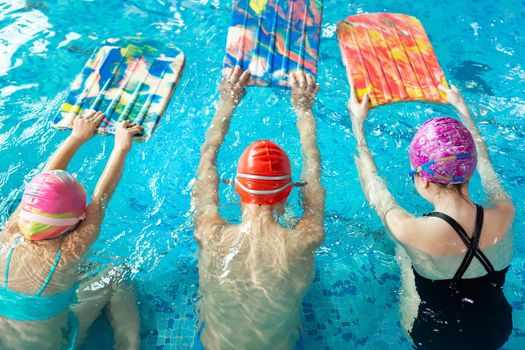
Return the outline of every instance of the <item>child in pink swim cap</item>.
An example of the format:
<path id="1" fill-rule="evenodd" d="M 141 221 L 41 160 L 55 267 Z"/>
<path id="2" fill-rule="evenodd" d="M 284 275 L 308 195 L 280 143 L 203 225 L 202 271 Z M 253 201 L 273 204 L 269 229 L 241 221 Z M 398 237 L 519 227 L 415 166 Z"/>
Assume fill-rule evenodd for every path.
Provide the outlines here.
<path id="1" fill-rule="evenodd" d="M 86 206 L 86 194 L 81 184 L 77 181 L 75 177 L 63 170 L 50 170 L 38 174 L 26 187 L 20 207 L 20 215 L 18 221 L 19 228 L 26 238 L 30 240 L 41 240 L 55 238 L 69 231 L 74 228 L 85 218 Z"/>
<path id="2" fill-rule="evenodd" d="M 503 188 L 492 166 L 486 146 L 459 91 L 454 87 L 450 88 L 439 86 L 447 94 L 449 103 L 457 109 L 463 122 L 447 117 L 432 118 L 424 123 L 413 138 L 409 148 L 411 169 L 409 173 L 419 194 L 434 206 L 434 211 L 422 217 L 415 217 L 401 207 L 389 191 L 384 182 L 377 174 L 378 170 L 366 142 L 364 130 L 364 123 L 368 114 L 368 95 L 359 103 L 353 91 L 349 104 L 350 113 L 359 156 L 356 161 L 360 182 L 370 204 L 376 211 L 392 236 L 403 249 L 396 249 L 403 274 L 403 299 L 418 294 L 418 298 L 402 301 L 403 325 L 412 338 L 416 349 L 496 349 L 502 347 L 512 330 L 512 310 L 505 297 L 502 290 L 512 253 L 512 236 L 509 232 L 514 216 L 514 207 L 508 195 Z M 489 200 L 487 207 L 483 208 L 472 201 L 469 194 L 468 185 L 476 166 Z"/>
<path id="3" fill-rule="evenodd" d="M 138 316 L 133 291 L 116 282 L 111 276 L 118 273 L 118 269 L 114 268 L 105 273 L 105 277 L 82 280 L 80 286 L 77 272 L 81 261 L 98 237 L 107 204 L 121 178 L 126 157 L 130 150 L 133 135 L 141 131 L 142 127 L 125 121 L 117 125 L 113 150 L 104 171 L 97 184 L 90 204 L 86 206 L 86 193 L 74 176 L 66 172 L 68 164 L 79 148 L 93 136 L 97 127 L 104 117 L 103 113 L 91 111 L 81 116 L 75 116 L 72 132 L 47 163 L 43 172 L 35 176 L 26 187 L 20 204 L 6 224 L 0 237 L 0 270 L 3 277 L 0 281 L 0 330 L 16 328 L 17 332 L 0 332 L 0 343 L 8 348 L 25 349 L 35 345 L 35 339 L 38 339 L 37 349 L 75 349 L 84 338 L 89 327 L 111 300 L 110 310 L 117 349 L 138 349 Z"/>

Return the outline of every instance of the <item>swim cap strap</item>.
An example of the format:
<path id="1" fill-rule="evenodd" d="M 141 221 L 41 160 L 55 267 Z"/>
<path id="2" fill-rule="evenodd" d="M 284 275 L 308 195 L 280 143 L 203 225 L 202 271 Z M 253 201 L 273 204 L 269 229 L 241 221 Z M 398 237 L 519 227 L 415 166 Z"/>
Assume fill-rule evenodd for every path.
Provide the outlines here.
<path id="1" fill-rule="evenodd" d="M 241 188 L 244 191 L 250 194 L 257 195 L 270 195 L 278 193 L 284 190 L 293 185 L 293 184 L 290 177 L 287 177 L 291 180 L 288 183 L 281 187 L 273 190 L 256 190 L 250 189 L 241 184 L 238 179 L 238 174 L 235 180 L 235 184 Z M 269 177 L 273 180 L 276 180 L 272 177 Z"/>
<path id="2" fill-rule="evenodd" d="M 450 182 L 459 182 L 461 183 L 466 181 L 465 177 L 456 177 L 449 175 L 442 175 L 437 173 L 429 167 L 440 162 L 454 161 L 457 160 L 466 159 L 477 156 L 477 152 L 470 152 L 466 153 L 444 157 L 435 160 L 431 160 L 419 166 L 415 169 L 410 170 L 408 174 L 412 177 L 417 173 L 423 171 L 430 175 L 434 176 L 441 179 L 446 180 Z"/>
<path id="3" fill-rule="evenodd" d="M 278 181 L 282 180 L 291 179 L 291 175 L 275 176 L 267 176 L 257 175 L 247 174 L 237 173 L 236 177 L 239 178 L 243 178 L 257 180 L 263 180 Z"/>
<path id="4" fill-rule="evenodd" d="M 56 226 L 72 226 L 83 220 L 85 218 L 85 214 L 83 214 L 79 217 L 73 218 L 55 218 L 49 217 L 34 213 L 23 211 L 20 214 L 20 218 L 26 221 L 33 221 L 47 225 Z"/>

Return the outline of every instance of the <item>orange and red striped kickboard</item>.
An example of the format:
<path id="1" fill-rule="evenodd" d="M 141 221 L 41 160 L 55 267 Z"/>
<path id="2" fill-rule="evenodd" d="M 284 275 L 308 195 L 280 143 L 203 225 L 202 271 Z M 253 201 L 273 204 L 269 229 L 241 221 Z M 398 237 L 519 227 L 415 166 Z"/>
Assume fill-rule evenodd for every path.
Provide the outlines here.
<path id="1" fill-rule="evenodd" d="M 414 17 L 402 14 L 384 13 L 372 13 L 351 16 L 340 22 L 337 28 L 338 39 L 349 81 L 353 81 L 357 96 L 360 102 L 365 93 L 369 94 L 371 107 L 397 102 L 410 101 L 426 101 L 442 103 L 446 102 L 446 94 L 438 89 L 438 84 L 447 85 L 443 71 L 439 64 L 431 44 L 420 21 Z"/>

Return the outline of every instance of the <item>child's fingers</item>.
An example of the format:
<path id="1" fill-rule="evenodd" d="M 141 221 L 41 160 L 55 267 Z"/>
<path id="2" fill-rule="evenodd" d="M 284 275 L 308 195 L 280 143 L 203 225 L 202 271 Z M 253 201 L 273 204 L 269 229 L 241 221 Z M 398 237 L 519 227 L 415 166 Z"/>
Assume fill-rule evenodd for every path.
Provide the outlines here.
<path id="1" fill-rule="evenodd" d="M 297 74 L 297 76 L 299 84 L 300 87 L 304 87 L 306 83 L 306 79 L 305 75 L 303 71 L 298 71 Z"/>
<path id="2" fill-rule="evenodd" d="M 80 116 L 81 118 L 88 119 L 94 116 L 96 112 L 93 110 L 88 110 L 86 111 L 85 111 L 83 115 Z"/>
<path id="3" fill-rule="evenodd" d="M 141 132 L 145 129 L 144 128 L 140 126 L 136 126 L 128 129 L 131 134 L 134 134 L 132 135 L 143 133 Z"/>
<path id="4" fill-rule="evenodd" d="M 315 88 L 313 92 L 314 96 L 315 95 L 319 92 L 320 88 L 320 84 L 316 83 L 318 84 L 315 84 Z"/>
<path id="5" fill-rule="evenodd" d="M 239 79 L 240 83 L 244 85 L 245 84 L 249 81 L 250 77 L 250 72 L 251 71 L 247 70 L 243 72 Z"/>
<path id="6" fill-rule="evenodd" d="M 232 80 L 237 81 L 241 75 L 242 74 L 242 70 L 240 66 L 235 66 L 233 73 L 231 77 Z"/>
<path id="7" fill-rule="evenodd" d="M 369 102 L 369 97 L 368 93 L 364 95 L 361 103 L 362 106 L 368 106 Z"/>
<path id="8" fill-rule="evenodd" d="M 314 76 L 310 75 L 311 74 L 306 74 L 308 85 L 308 92 L 311 94 L 315 94 L 315 92 L 317 88 L 317 84 L 316 84 Z"/>
<path id="9" fill-rule="evenodd" d="M 129 130 L 139 128 L 139 129 L 143 129 L 145 128 L 141 125 L 135 124 L 137 123 L 133 123 L 129 125 L 128 129 L 131 129 Z"/>
<path id="10" fill-rule="evenodd" d="M 350 94 L 350 101 L 353 102 L 357 102 L 357 99 L 355 86 L 351 85 Z"/>
<path id="11" fill-rule="evenodd" d="M 447 92 L 451 89 L 449 89 L 444 86 L 440 84 L 438 85 L 438 89 L 446 93 L 449 93 Z"/>
<path id="12" fill-rule="evenodd" d="M 94 118 L 91 118 L 91 122 L 92 122 L 97 125 L 102 121 L 105 116 L 105 114 L 101 112 L 99 112 L 92 117 Z"/>
<path id="13" fill-rule="evenodd" d="M 291 87 L 297 87 L 297 82 L 296 71 L 292 71 L 289 75 L 289 79 Z"/>
<path id="14" fill-rule="evenodd" d="M 313 90 L 315 87 L 315 80 L 313 76 L 309 74 L 305 74 L 306 79 L 308 87 Z"/>

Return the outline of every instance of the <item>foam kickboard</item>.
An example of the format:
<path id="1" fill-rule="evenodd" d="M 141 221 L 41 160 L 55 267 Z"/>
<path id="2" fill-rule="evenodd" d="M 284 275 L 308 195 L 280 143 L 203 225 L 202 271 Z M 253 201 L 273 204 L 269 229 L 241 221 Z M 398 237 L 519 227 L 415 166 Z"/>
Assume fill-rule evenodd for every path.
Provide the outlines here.
<path id="1" fill-rule="evenodd" d="M 238 65 L 244 70 L 250 69 L 251 75 L 250 85 L 288 87 L 288 74 L 293 70 L 300 69 L 316 77 L 322 13 L 322 0 L 305 0 L 285 1 L 263 0 L 234 0 L 232 21 L 228 33 L 224 63 L 224 69 L 231 69 Z"/>
<path id="2" fill-rule="evenodd" d="M 348 80 L 353 82 L 359 101 L 365 93 L 369 94 L 371 107 L 382 105 L 394 102 L 411 101 L 426 101 L 442 103 L 446 102 L 446 94 L 438 89 L 439 84 L 448 86 L 442 69 L 439 64 L 431 44 L 420 21 L 414 17 L 402 14 L 386 13 L 373 13 L 350 16 L 338 24 L 337 32 L 340 48 L 347 71 Z"/>
<path id="3" fill-rule="evenodd" d="M 133 137 L 137 141 L 144 141 L 149 139 L 158 125 L 170 100 L 180 78 L 185 64 L 185 57 L 181 50 L 173 45 L 131 38 L 133 39 L 109 39 L 96 49 L 72 84 L 68 94 L 53 122 L 54 127 L 60 129 L 71 129 L 74 118 L 90 109 L 105 112 L 105 118 L 101 123 L 97 130 L 99 134 L 108 135 L 114 134 L 116 123 L 125 120 L 138 123 L 144 127 L 142 135 Z"/>

